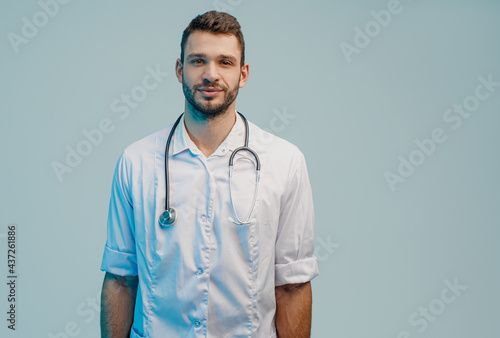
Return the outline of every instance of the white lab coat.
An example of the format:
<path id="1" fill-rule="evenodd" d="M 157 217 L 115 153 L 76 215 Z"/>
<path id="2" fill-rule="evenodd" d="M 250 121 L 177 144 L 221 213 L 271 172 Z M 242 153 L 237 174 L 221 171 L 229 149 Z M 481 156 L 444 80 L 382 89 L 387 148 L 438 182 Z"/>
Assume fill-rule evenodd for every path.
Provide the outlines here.
<path id="1" fill-rule="evenodd" d="M 182 118 L 173 135 L 169 156 L 170 206 L 176 209 L 177 217 L 174 225 L 164 228 L 157 223 L 165 204 L 164 151 L 171 125 L 127 147 L 118 160 L 113 180 L 108 219 L 108 234 L 101 269 L 119 275 L 139 275 L 139 284 L 131 337 L 272 337 L 276 336 L 274 286 L 285 284 L 307 282 L 319 274 L 318 266 L 314 251 L 314 212 L 311 188 L 304 156 L 296 146 L 259 128 L 250 122 L 249 147 L 256 151 L 261 161 L 261 178 L 255 207 L 249 225 L 235 225 L 229 218 L 236 219 L 229 199 L 228 164 L 231 151 L 244 144 L 244 122 L 236 112 L 237 120 L 230 133 L 215 152 L 206 158 L 189 137 Z M 235 157 L 234 175 L 231 183 L 234 205 L 241 219 L 248 214 L 253 198 L 255 183 L 254 159 L 248 152 L 239 152 Z"/>

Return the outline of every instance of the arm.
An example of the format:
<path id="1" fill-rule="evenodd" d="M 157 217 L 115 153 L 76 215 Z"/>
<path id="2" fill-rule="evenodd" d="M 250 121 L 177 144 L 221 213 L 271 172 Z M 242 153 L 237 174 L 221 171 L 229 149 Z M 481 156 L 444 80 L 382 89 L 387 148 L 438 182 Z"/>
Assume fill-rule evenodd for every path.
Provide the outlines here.
<path id="1" fill-rule="evenodd" d="M 311 323 L 312 292 L 310 282 L 299 284 L 288 284 L 275 287 L 276 307 L 276 325 L 278 337 L 283 338 L 301 338 L 310 337 Z"/>
<path id="2" fill-rule="evenodd" d="M 137 292 L 138 276 L 121 276 L 106 272 L 103 284 L 101 296 L 101 338 L 122 338 L 129 337 L 133 320 L 136 295 Z"/>

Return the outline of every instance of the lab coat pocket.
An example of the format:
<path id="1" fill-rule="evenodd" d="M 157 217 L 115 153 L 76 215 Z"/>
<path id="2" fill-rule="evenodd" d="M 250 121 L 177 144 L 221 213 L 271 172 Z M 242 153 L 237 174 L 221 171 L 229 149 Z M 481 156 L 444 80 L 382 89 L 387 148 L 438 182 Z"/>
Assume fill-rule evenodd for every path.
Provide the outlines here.
<path id="1" fill-rule="evenodd" d="M 249 224 L 238 225 L 232 224 L 235 228 L 238 236 L 240 246 L 243 252 L 245 258 L 248 263 L 247 275 L 253 286 L 253 290 L 254 290 L 257 277 L 259 262 L 259 247 L 260 243 L 259 234 L 259 228 L 257 223 L 255 219 L 251 219 Z"/>
<path id="2" fill-rule="evenodd" d="M 253 262 L 255 259 L 255 255 L 257 251 L 258 241 L 258 237 L 256 233 L 256 219 L 251 219 L 249 224 L 244 224 L 240 225 L 238 224 L 234 224 L 230 218 L 229 222 L 230 221 L 236 230 L 243 253 L 248 262 Z"/>

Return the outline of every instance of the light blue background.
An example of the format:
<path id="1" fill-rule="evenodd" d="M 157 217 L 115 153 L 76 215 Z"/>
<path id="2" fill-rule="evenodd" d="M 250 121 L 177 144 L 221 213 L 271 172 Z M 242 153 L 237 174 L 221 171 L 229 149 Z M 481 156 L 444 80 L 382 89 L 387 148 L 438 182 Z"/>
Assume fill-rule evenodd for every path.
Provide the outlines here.
<path id="1" fill-rule="evenodd" d="M 259 126 L 269 129 L 277 111 L 296 115 L 287 126 L 276 134 L 299 146 L 307 158 L 316 207 L 316 247 L 320 262 L 320 276 L 313 281 L 313 337 L 369 338 L 395 338 L 405 330 L 409 337 L 499 337 L 500 269 L 499 155 L 500 87 L 456 130 L 442 119 L 445 111 L 474 93 L 480 76 L 500 81 L 500 1 L 464 1 L 401 0 L 401 11 L 348 63 L 339 46 L 342 42 L 354 44 L 354 27 L 364 28 L 373 18 L 369 11 L 387 9 L 387 1 L 268 1 L 232 0 L 230 11 L 239 20 L 245 37 L 251 77 L 237 99 L 237 108 Z M 9 31 L 20 35 L 24 17 L 31 19 L 41 8 L 36 0 L 0 2 L 0 90 L 1 194 L 0 235 L 5 235 L 8 223 L 18 224 L 18 330 L 14 333 L 6 329 L 7 294 L 6 279 L 0 278 L 1 337 L 48 337 L 74 325 L 77 337 L 99 336 L 99 314 L 85 303 L 98 297 L 104 274 L 99 270 L 106 234 L 106 220 L 111 180 L 117 157 L 128 144 L 173 122 L 184 109 L 182 90 L 173 73 L 182 32 L 192 18 L 215 7 L 213 0 L 169 1 L 70 1 L 16 53 L 8 40 Z M 67 145 L 73 148 L 84 138 L 81 130 L 97 128 L 101 119 L 110 118 L 115 127 L 60 184 L 51 166 L 53 161 L 64 163 Z M 448 137 L 393 193 L 383 175 L 388 170 L 396 174 L 400 156 L 407 158 L 417 148 L 413 140 L 428 138 L 434 128 L 442 128 Z M 122 121 L 110 108 L 112 102 L 141 83 L 147 68 L 158 65 L 171 75 Z M 438 304 L 441 293 L 453 279 L 467 287 L 421 334 L 408 318 L 421 307 Z M 0 237 L 0 269 L 6 276 L 6 239 Z"/>

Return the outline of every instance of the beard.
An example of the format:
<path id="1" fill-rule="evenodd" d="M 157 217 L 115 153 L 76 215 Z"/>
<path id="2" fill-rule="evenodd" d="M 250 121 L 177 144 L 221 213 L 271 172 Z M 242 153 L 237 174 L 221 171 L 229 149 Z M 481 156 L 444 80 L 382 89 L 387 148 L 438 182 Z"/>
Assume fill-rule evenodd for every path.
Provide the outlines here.
<path id="1" fill-rule="evenodd" d="M 211 120 L 225 113 L 228 107 L 233 103 L 237 96 L 239 89 L 238 84 L 231 88 L 223 87 L 215 83 L 205 82 L 202 84 L 194 85 L 191 87 L 186 83 L 183 76 L 182 83 L 183 91 L 186 99 L 193 109 L 193 113 L 199 118 L 205 120 Z M 195 97 L 196 93 L 200 87 L 213 87 L 222 90 L 223 100 L 219 103 L 213 102 L 219 98 L 217 97 L 209 97 L 201 99 L 196 99 Z"/>

